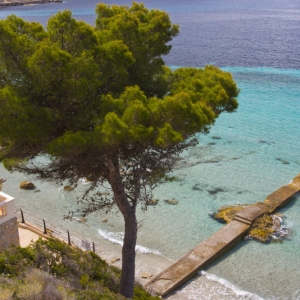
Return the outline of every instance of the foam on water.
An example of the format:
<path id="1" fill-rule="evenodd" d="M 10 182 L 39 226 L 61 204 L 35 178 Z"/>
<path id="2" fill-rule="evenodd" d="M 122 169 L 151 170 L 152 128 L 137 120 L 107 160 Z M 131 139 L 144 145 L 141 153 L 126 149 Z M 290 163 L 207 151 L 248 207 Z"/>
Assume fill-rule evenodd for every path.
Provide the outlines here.
<path id="1" fill-rule="evenodd" d="M 199 273 L 204 276 L 206 276 L 206 278 L 214 282 L 217 282 L 226 287 L 226 289 L 220 293 L 221 295 L 226 296 L 232 293 L 239 297 L 243 297 L 243 299 L 256 300 L 262 300 L 264 299 L 255 294 L 250 293 L 246 291 L 244 291 L 235 286 L 226 280 L 215 275 L 204 271 L 200 271 Z M 229 292 L 227 291 L 227 287 L 230 291 Z"/>
<path id="2" fill-rule="evenodd" d="M 123 246 L 123 242 L 124 234 L 123 232 L 111 232 L 104 230 L 99 229 L 98 231 L 100 236 L 104 239 L 108 240 L 113 243 L 118 245 Z M 159 251 L 151 249 L 148 248 L 140 245 L 136 245 L 136 252 L 139 253 L 143 254 L 147 254 L 151 253 L 157 255 L 161 255 L 161 253 Z"/>

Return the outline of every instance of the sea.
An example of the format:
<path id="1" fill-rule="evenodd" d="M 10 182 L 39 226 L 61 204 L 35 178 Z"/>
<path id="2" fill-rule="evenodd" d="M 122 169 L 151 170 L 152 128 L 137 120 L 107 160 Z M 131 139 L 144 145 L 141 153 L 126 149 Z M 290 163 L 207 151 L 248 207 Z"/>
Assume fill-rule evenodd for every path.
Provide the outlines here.
<path id="1" fill-rule="evenodd" d="M 223 206 L 261 202 L 271 193 L 290 182 L 300 171 L 300 0 L 144 0 L 145 6 L 152 9 L 160 9 L 168 12 L 173 23 L 180 24 L 180 33 L 172 42 L 172 50 L 164 59 L 167 65 L 173 68 L 182 67 L 202 67 L 208 64 L 213 64 L 232 74 L 240 89 L 238 110 L 234 113 L 221 115 L 212 127 L 209 134 L 197 136 L 199 144 L 183 153 L 172 173 L 167 175 L 174 179 L 163 183 L 154 190 L 154 198 L 159 199 L 159 204 L 143 212 L 138 209 L 138 250 L 146 256 L 150 254 L 175 261 L 223 226 L 209 216 Z M 284 214 L 283 225 L 291 230 L 291 236 L 280 242 L 261 243 L 250 239 L 245 239 L 200 273 L 199 278 L 184 286 L 185 296 L 181 298 L 179 288 L 173 299 L 300 299 L 300 194 L 279 211 Z M 60 226 L 74 231 L 93 239 L 100 244 L 115 244 L 119 249 L 122 242 L 123 224 L 121 215 L 115 210 L 89 215 L 85 223 L 62 218 L 70 211 L 76 209 L 77 199 L 87 186 L 84 181 L 72 192 L 64 192 L 62 185 L 39 181 L 34 177 L 6 171 L 0 164 L 0 178 L 7 179 L 2 190 L 16 199 L 16 206 L 27 210 Z M 66 0 L 62 3 L 0 8 L 0 20 L 13 13 L 30 21 L 38 21 L 45 25 L 50 16 L 60 10 L 70 9 L 77 18 L 94 25 L 96 0 Z M 26 179 L 33 181 L 37 187 L 36 191 L 19 190 L 19 182 Z M 204 284 L 200 277 L 205 277 L 207 281 L 221 284 L 224 288 L 218 292 L 214 285 Z M 125 0 L 103 1 L 108 4 L 131 5 L 130 1 Z M 177 205 L 166 204 L 167 199 L 179 200 Z"/>

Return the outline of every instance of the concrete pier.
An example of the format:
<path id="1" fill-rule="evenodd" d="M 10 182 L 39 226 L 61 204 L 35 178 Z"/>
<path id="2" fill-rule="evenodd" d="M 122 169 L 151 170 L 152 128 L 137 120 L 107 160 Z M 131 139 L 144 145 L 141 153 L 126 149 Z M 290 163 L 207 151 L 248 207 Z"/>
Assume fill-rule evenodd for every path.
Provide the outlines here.
<path id="1" fill-rule="evenodd" d="M 247 232 L 254 220 L 263 215 L 273 213 L 277 208 L 285 205 L 294 195 L 300 191 L 300 173 L 293 180 L 290 184 L 283 186 L 266 198 L 264 202 L 260 202 L 246 207 L 235 215 L 232 221 L 206 240 L 201 243 L 186 255 L 169 267 L 154 277 L 147 283 L 146 288 L 153 294 L 164 296 L 180 286 L 195 275 L 201 270 L 217 259 L 221 255 L 238 242 Z"/>

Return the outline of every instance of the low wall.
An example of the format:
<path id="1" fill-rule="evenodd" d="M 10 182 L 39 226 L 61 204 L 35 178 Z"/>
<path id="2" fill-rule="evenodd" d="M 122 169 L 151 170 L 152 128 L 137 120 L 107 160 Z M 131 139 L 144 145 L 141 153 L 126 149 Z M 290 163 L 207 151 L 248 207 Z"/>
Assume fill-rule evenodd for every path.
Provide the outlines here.
<path id="1" fill-rule="evenodd" d="M 7 248 L 12 245 L 19 246 L 20 246 L 17 217 L 15 217 L 5 222 L 0 225 L 0 251 L 1 251 Z"/>

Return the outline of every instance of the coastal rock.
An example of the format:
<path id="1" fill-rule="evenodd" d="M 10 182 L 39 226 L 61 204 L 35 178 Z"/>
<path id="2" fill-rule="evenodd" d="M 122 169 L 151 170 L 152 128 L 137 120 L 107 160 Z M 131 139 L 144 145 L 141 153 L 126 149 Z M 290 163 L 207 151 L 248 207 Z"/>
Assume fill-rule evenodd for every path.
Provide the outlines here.
<path id="1" fill-rule="evenodd" d="M 35 186 L 32 182 L 26 181 L 22 181 L 20 184 L 20 188 L 22 189 L 31 190 L 35 188 Z"/>
<path id="2" fill-rule="evenodd" d="M 71 191 L 75 189 L 71 186 L 64 186 L 64 191 L 70 192 Z"/>
<path id="3" fill-rule="evenodd" d="M 120 261 L 120 258 L 116 257 L 114 258 L 109 262 L 112 264 L 118 261 Z"/>
<path id="4" fill-rule="evenodd" d="M 231 222 L 235 215 L 237 213 L 244 209 L 247 205 L 243 205 L 237 204 L 239 205 L 231 206 L 224 206 L 217 210 L 219 211 L 211 216 L 220 222 L 224 220 L 227 224 Z"/>
<path id="5" fill-rule="evenodd" d="M 176 205 L 180 202 L 177 200 L 171 199 L 173 200 L 164 200 L 165 202 L 171 205 Z"/>

